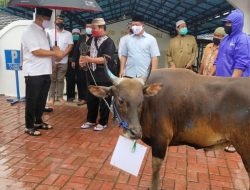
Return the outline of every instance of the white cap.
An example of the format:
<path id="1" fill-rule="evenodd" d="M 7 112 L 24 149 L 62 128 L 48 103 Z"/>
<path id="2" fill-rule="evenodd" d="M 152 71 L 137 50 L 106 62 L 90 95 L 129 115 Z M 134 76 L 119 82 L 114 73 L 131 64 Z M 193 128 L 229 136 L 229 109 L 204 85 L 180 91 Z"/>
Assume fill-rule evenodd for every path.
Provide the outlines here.
<path id="1" fill-rule="evenodd" d="M 102 18 L 97 18 L 93 19 L 93 20 L 91 24 L 94 25 L 100 25 L 98 26 L 102 25 L 105 25 L 106 24 L 104 19 Z"/>
<path id="2" fill-rule="evenodd" d="M 182 24 L 186 23 L 184 20 L 180 20 L 176 22 L 176 28 Z"/>
<path id="3" fill-rule="evenodd" d="M 72 33 L 80 33 L 80 30 L 78 29 L 74 29 L 73 28 Z"/>

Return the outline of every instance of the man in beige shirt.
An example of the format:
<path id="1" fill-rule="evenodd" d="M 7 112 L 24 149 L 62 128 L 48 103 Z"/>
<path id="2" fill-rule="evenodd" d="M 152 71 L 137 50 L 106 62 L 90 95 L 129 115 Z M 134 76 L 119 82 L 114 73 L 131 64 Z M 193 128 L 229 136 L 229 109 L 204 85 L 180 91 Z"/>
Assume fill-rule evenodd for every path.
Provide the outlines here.
<path id="1" fill-rule="evenodd" d="M 181 20 L 176 23 L 176 28 L 178 35 L 170 40 L 170 44 L 168 49 L 167 52 L 167 61 L 170 68 L 181 68 L 192 69 L 192 65 L 196 62 L 195 61 L 197 54 L 197 44 L 194 36 L 190 35 L 187 35 L 188 31 L 185 21 Z"/>

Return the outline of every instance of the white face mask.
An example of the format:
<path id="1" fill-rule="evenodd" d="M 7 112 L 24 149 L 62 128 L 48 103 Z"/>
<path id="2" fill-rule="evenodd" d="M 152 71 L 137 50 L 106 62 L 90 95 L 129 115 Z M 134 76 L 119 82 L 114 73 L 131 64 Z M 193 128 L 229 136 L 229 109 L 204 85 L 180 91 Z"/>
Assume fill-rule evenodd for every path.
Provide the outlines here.
<path id="1" fill-rule="evenodd" d="M 49 28 L 51 28 L 52 24 L 50 20 L 43 20 L 43 21 L 42 25 L 44 29 Z"/>
<path id="2" fill-rule="evenodd" d="M 141 33 L 142 29 L 143 31 L 143 26 L 132 26 L 132 30 L 134 34 L 139 35 L 137 34 Z"/>
<path id="3" fill-rule="evenodd" d="M 87 27 L 85 30 L 87 35 L 91 35 L 92 33 L 92 28 Z"/>

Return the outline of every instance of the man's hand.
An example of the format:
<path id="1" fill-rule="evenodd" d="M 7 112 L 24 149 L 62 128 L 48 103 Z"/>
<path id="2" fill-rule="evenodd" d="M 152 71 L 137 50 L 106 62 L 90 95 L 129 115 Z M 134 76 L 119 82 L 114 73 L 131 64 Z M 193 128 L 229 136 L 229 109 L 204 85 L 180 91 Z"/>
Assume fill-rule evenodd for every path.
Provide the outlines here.
<path id="1" fill-rule="evenodd" d="M 239 69 L 234 69 L 232 77 L 241 77 L 241 76 L 243 73 L 243 71 Z"/>
<path id="2" fill-rule="evenodd" d="M 74 70 L 75 68 L 76 63 L 75 62 L 71 62 L 71 66 Z"/>
<path id="3" fill-rule="evenodd" d="M 65 55 L 63 51 L 62 52 L 58 46 L 54 46 L 53 49 L 54 55 L 56 59 L 56 61 L 59 61 L 64 58 Z"/>
<path id="4" fill-rule="evenodd" d="M 120 78 L 124 77 L 125 72 L 123 71 L 125 70 L 120 70 L 119 75 Z"/>
<path id="5" fill-rule="evenodd" d="M 82 67 L 86 67 L 86 65 L 89 61 L 89 58 L 91 57 L 87 56 L 80 56 L 79 61 L 79 65 Z"/>
<path id="6" fill-rule="evenodd" d="M 170 67 L 171 68 L 176 68 L 175 64 L 171 64 Z"/>
<path id="7" fill-rule="evenodd" d="M 192 68 L 192 64 L 187 64 L 185 68 L 187 69 L 191 69 Z"/>

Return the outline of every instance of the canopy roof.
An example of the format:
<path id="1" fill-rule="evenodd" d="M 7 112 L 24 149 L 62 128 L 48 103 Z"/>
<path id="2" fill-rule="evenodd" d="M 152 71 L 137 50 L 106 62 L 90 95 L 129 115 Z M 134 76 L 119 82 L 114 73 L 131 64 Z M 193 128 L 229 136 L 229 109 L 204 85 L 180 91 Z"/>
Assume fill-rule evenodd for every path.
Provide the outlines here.
<path id="1" fill-rule="evenodd" d="M 143 15 L 146 23 L 147 24 L 162 31 L 166 31 L 172 34 L 175 32 L 175 22 L 181 19 L 184 19 L 188 25 L 190 33 L 195 34 L 195 35 L 209 33 L 213 32 L 216 27 L 221 26 L 221 19 L 228 15 L 233 8 L 226 0 L 125 0 L 97 0 L 97 2 L 103 10 L 103 12 L 95 13 L 91 12 L 63 11 L 62 13 L 65 17 L 66 24 L 67 28 L 80 28 L 83 20 L 92 19 L 98 17 L 103 17 L 108 24 L 130 19 L 134 15 Z M 32 9 L 16 7 L 14 8 L 4 8 L 3 10 L 15 15 L 27 18 L 32 18 Z"/>

